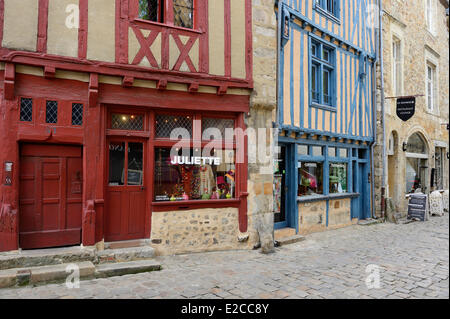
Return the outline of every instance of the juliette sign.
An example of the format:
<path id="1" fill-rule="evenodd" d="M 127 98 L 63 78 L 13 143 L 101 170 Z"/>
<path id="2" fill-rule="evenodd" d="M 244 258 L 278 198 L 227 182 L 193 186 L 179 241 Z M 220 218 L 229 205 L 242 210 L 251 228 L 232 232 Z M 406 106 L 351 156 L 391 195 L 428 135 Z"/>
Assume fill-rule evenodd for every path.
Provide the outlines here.
<path id="1" fill-rule="evenodd" d="M 415 97 L 406 97 L 404 98 L 398 98 L 397 101 L 397 115 L 401 120 L 406 121 L 410 119 L 415 113 L 415 104 L 416 100 Z"/>
<path id="2" fill-rule="evenodd" d="M 171 164 L 174 165 L 204 165 L 206 164 L 218 166 L 221 164 L 221 158 L 219 157 L 198 157 L 178 156 L 174 156 L 171 160 Z"/>

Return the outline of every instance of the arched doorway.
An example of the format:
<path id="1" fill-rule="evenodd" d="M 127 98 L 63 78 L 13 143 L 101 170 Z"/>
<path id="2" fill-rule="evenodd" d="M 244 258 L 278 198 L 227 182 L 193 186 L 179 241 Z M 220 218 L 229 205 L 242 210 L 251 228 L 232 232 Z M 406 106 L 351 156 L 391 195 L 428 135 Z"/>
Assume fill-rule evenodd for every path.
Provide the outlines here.
<path id="1" fill-rule="evenodd" d="M 429 152 L 425 138 L 419 133 L 414 133 L 409 137 L 406 145 L 404 145 L 404 150 L 406 153 L 406 170 L 405 175 L 406 179 L 405 183 L 406 189 L 406 193 L 422 192 L 427 193 L 429 189 L 428 176 L 428 152 Z"/>

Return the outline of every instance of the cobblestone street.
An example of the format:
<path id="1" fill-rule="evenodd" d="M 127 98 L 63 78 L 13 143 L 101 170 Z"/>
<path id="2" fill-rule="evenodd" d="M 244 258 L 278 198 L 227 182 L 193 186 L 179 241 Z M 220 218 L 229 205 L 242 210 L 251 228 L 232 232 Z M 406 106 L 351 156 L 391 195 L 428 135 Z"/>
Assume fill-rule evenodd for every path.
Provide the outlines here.
<path id="1" fill-rule="evenodd" d="M 207 253 L 162 257 L 157 258 L 163 265 L 163 271 L 86 281 L 82 281 L 80 289 L 69 289 L 63 284 L 55 284 L 31 288 L 17 288 L 0 290 L 0 298 L 449 298 L 449 217 L 446 213 L 444 217 L 433 217 L 427 222 L 415 222 L 407 224 L 378 224 L 370 226 L 361 226 L 357 225 L 342 229 L 308 235 L 305 241 L 277 248 L 275 253 L 266 256 L 257 251 L 236 251 Z M 380 267 L 380 288 L 368 289 L 366 285 L 366 267 L 372 264 Z"/>

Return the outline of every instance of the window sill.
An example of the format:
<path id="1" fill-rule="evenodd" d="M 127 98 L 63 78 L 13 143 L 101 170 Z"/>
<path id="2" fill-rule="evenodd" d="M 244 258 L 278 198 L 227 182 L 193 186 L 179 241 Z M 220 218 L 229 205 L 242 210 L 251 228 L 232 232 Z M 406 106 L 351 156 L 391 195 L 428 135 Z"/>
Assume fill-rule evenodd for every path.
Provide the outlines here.
<path id="1" fill-rule="evenodd" d="M 132 21 L 138 24 L 148 26 L 152 26 L 164 28 L 168 28 L 186 32 L 201 34 L 202 34 L 205 32 L 197 30 L 188 28 L 180 27 L 163 23 L 145 20 L 143 19 L 136 18 L 132 20 Z"/>
<path id="2" fill-rule="evenodd" d="M 322 109 L 327 111 L 336 112 L 337 112 L 337 108 L 333 106 L 326 105 L 320 104 L 314 102 L 310 104 L 310 108 L 311 107 Z"/>
<path id="3" fill-rule="evenodd" d="M 239 207 L 241 200 L 239 199 L 223 199 L 219 200 L 193 200 L 185 201 L 163 202 L 152 202 L 152 212 L 178 211 L 184 211 L 196 209 L 211 208 L 216 208 Z"/>
<path id="4" fill-rule="evenodd" d="M 314 8 L 315 10 L 322 15 L 336 23 L 340 25 L 341 24 L 340 19 L 335 16 L 331 13 L 325 10 L 318 5 L 316 4 L 315 3 Z"/>
<path id="5" fill-rule="evenodd" d="M 297 198 L 297 202 L 300 203 L 305 203 L 321 201 L 328 200 L 332 200 L 350 198 L 355 198 L 360 196 L 360 194 L 358 193 L 342 193 L 340 194 L 319 195 L 298 196 Z"/>

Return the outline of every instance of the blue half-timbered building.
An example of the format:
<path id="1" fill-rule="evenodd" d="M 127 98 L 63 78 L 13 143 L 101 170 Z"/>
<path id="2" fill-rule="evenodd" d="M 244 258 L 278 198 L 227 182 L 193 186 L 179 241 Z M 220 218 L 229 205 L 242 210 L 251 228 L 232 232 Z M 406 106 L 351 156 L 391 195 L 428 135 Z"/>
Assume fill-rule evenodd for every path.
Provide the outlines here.
<path id="1" fill-rule="evenodd" d="M 359 220 L 371 217 L 372 203 L 371 157 L 375 125 L 375 94 L 376 30 L 375 20 L 377 0 L 279 0 L 279 25 L 280 31 L 277 126 L 279 130 L 280 152 L 275 167 L 274 192 L 275 229 L 291 228 L 302 234 L 349 225 Z"/>

